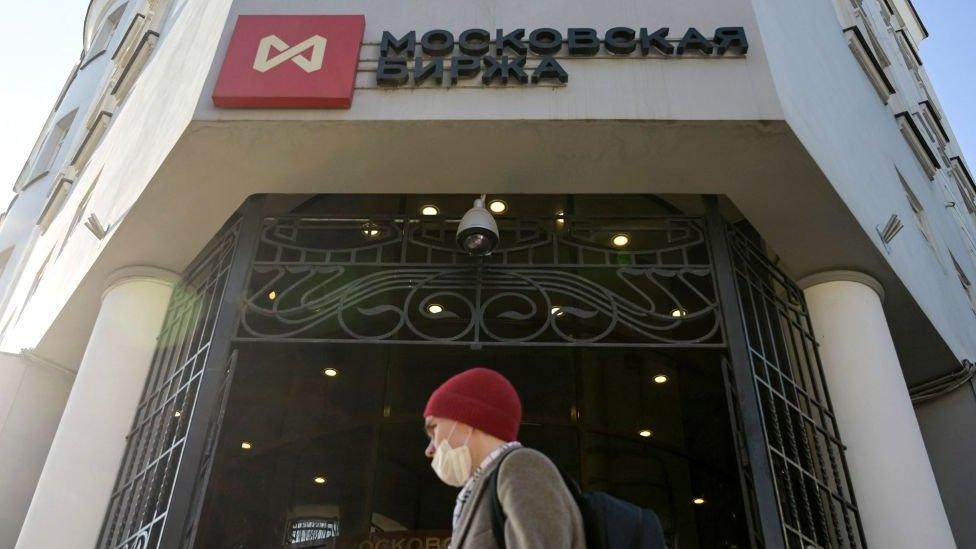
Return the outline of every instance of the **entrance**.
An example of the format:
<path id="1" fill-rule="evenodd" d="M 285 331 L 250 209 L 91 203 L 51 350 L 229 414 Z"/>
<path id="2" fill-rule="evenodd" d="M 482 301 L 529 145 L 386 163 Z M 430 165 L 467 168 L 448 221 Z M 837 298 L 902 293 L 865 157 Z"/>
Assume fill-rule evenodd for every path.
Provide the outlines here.
<path id="1" fill-rule="evenodd" d="M 459 220 L 473 196 L 259 196 L 249 200 L 187 271 L 174 295 L 101 538 L 99 547 L 437 547 L 446 544 L 456 490 L 440 485 L 423 454 L 422 410 L 429 392 L 450 376 L 471 366 L 487 366 L 506 374 L 520 392 L 526 412 L 519 439 L 549 455 L 587 489 L 605 491 L 658 512 L 672 547 L 864 547 L 858 514 L 801 292 L 768 258 L 760 240 L 727 202 L 693 196 L 511 196 L 497 216 L 500 244 L 490 257 L 472 259 L 453 243 Z"/>
<path id="2" fill-rule="evenodd" d="M 641 349 L 501 348 L 486 352 L 453 347 L 366 346 L 274 346 L 240 351 L 221 435 L 219 458 L 215 465 L 198 537 L 201 548 L 290 547 L 391 547 L 383 540 L 406 540 L 402 546 L 438 547 L 450 534 L 450 520 L 457 490 L 439 482 L 425 457 L 422 412 L 427 396 L 441 382 L 469 366 L 484 365 L 505 374 L 523 397 L 524 419 L 519 438 L 525 445 L 542 450 L 588 489 L 605 491 L 658 512 L 672 547 L 748 547 L 748 541 L 722 374 L 716 353 L 676 353 L 681 359 Z"/>

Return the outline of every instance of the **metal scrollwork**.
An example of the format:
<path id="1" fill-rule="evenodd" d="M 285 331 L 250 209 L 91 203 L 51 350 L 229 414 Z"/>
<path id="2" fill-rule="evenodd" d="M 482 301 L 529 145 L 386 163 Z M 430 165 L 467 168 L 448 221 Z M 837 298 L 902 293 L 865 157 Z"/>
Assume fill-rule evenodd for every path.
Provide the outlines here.
<path id="1" fill-rule="evenodd" d="M 393 220 L 278 218 L 267 220 L 261 245 L 253 266 L 238 338 L 242 340 L 321 341 L 497 345 L 551 345 L 722 346 L 723 340 L 712 273 L 701 223 L 695 218 L 635 218 L 604 220 L 499 219 L 501 239 L 497 251 L 484 262 L 465 256 L 452 245 L 456 225 L 448 220 L 397 219 Z M 625 230 L 635 245 L 618 250 L 605 241 Z"/>

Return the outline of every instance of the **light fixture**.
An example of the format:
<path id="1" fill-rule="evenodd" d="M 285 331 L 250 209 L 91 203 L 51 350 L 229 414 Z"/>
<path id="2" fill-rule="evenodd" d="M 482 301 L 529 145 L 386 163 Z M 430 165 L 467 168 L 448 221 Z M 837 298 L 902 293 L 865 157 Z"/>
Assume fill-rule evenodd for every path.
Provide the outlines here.
<path id="1" fill-rule="evenodd" d="M 658 374 L 653 377 L 653 381 L 657 384 L 662 384 L 667 383 L 668 379 L 667 375 L 663 374 Z"/>
<path id="2" fill-rule="evenodd" d="M 338 370 L 334 368 L 328 367 L 330 368 L 325 368 L 322 372 L 324 376 L 331 377 L 336 377 L 338 374 Z"/>
<path id="3" fill-rule="evenodd" d="M 241 444 L 241 448 L 245 450 L 248 450 L 252 448 L 252 443 L 251 443 L 247 441 L 243 441 Z"/>
<path id="4" fill-rule="evenodd" d="M 555 215 L 556 215 L 556 222 L 557 226 L 561 227 L 563 226 L 565 222 L 565 218 L 564 217 L 565 215 L 563 211 L 557 211 Z"/>
<path id="5" fill-rule="evenodd" d="M 679 318 L 683 317 L 687 315 L 687 311 L 682 308 L 678 307 L 673 309 L 670 312 L 670 316 L 674 318 Z"/>
<path id="6" fill-rule="evenodd" d="M 363 226 L 362 233 L 368 237 L 374 237 L 380 235 L 380 230 L 378 226 L 372 223 L 367 223 Z"/>
<path id="7" fill-rule="evenodd" d="M 436 315 L 442 313 L 444 309 L 441 305 L 434 303 L 430 303 L 427 308 L 427 312 L 433 315 Z"/>
<path id="8" fill-rule="evenodd" d="M 565 314 L 565 310 L 564 312 L 561 307 L 557 306 L 553 306 L 551 309 L 551 315 L 559 317 L 563 316 Z"/>
<path id="9" fill-rule="evenodd" d="M 177 410 L 174 414 L 174 417 L 178 418 L 181 417 L 181 411 Z"/>
<path id="10" fill-rule="evenodd" d="M 326 478 L 322 476 L 316 476 L 313 481 L 317 484 L 325 484 L 326 482 Z"/>
<path id="11" fill-rule="evenodd" d="M 422 207 L 421 211 L 422 215 L 427 216 L 435 216 L 439 214 L 439 209 L 435 206 L 431 205 L 427 205 Z"/>
<path id="12" fill-rule="evenodd" d="M 702 505 L 705 503 L 705 499 L 701 497 L 698 497 L 693 499 L 693 503 L 696 505 Z"/>
<path id="13" fill-rule="evenodd" d="M 277 295 L 276 291 L 273 290 L 269 292 L 268 296 L 269 300 L 273 300 L 272 301 L 276 299 Z"/>
<path id="14" fill-rule="evenodd" d="M 489 202 L 488 206 L 491 212 L 497 214 L 501 214 L 507 211 L 508 206 L 506 202 L 500 199 L 496 199 Z"/>
<path id="15" fill-rule="evenodd" d="M 649 429 L 643 429 L 638 432 L 639 436 L 646 438 L 648 438 L 652 436 L 653 435 L 653 431 Z"/>
<path id="16" fill-rule="evenodd" d="M 625 234 L 621 233 L 612 235 L 611 242 L 614 247 L 620 248 L 624 247 L 628 245 L 630 241 L 630 237 Z"/>

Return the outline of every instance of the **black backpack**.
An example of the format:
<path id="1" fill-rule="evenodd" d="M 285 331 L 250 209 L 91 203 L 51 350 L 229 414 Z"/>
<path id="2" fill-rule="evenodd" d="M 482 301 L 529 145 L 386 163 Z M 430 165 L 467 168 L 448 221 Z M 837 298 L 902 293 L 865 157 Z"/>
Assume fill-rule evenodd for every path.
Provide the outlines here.
<path id="1" fill-rule="evenodd" d="M 656 513 L 649 509 L 644 509 L 603 492 L 582 492 L 577 483 L 560 468 L 560 474 L 580 510 L 584 526 L 587 549 L 666 549 L 662 528 Z M 505 549 L 505 525 L 506 517 L 498 496 L 498 476 L 502 462 L 509 455 L 519 450 L 514 450 L 504 455 L 498 465 L 488 478 L 491 502 L 491 523 L 493 535 L 497 546 Z"/>

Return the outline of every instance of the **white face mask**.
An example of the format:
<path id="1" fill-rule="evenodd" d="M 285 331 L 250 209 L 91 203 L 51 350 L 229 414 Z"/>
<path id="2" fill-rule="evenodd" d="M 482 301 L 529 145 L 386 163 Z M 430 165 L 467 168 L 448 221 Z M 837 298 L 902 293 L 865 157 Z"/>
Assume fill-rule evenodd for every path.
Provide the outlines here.
<path id="1" fill-rule="evenodd" d="M 448 441 L 452 435 L 457 425 L 456 421 L 450 434 L 436 446 L 431 465 L 434 471 L 443 482 L 451 486 L 458 487 L 463 486 L 471 474 L 471 458 L 470 451 L 467 445 L 470 439 L 471 432 L 462 445 L 453 449 Z"/>

